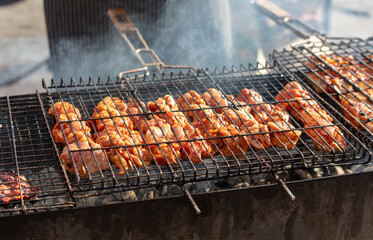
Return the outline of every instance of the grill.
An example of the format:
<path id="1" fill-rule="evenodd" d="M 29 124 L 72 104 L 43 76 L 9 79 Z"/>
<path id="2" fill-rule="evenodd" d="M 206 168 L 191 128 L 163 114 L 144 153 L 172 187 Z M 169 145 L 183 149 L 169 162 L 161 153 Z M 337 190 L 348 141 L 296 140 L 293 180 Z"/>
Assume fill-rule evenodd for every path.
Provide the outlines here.
<path id="1" fill-rule="evenodd" d="M 233 155 L 229 157 L 221 155 L 209 157 L 197 165 L 189 160 L 177 159 L 177 163 L 173 165 L 161 166 L 155 163 L 145 169 L 137 167 L 120 176 L 114 165 L 110 171 L 97 172 L 84 178 L 66 172 L 63 165 L 58 161 L 58 155 L 61 151 L 61 146 L 55 144 L 51 134 L 55 121 L 46 111 L 59 100 L 73 103 L 81 112 L 83 121 L 89 121 L 96 105 L 106 96 L 122 98 L 126 103 L 131 97 L 143 101 L 154 101 L 167 94 L 177 97 L 193 89 L 201 94 L 211 88 L 216 88 L 227 94 L 237 96 L 243 87 L 254 89 L 262 95 L 268 103 L 276 104 L 274 97 L 293 78 L 275 70 L 271 65 L 257 69 L 252 66 L 241 66 L 240 70 L 227 68 L 221 69 L 163 73 L 154 73 L 154 75 L 141 75 L 127 76 L 123 79 L 73 80 L 62 80 L 59 85 L 53 80 L 48 88 L 44 82 L 47 93 L 5 98 L 1 98 L 2 121 L 1 142 L 2 154 L 1 163 L 4 169 L 16 169 L 21 174 L 25 175 L 31 185 L 39 189 L 37 202 L 23 200 L 17 203 L 15 208 L 2 208 L 2 213 L 24 213 L 70 207 L 75 207 L 78 201 L 85 198 L 137 188 L 173 184 L 183 185 L 188 182 L 259 173 L 272 173 L 283 170 L 330 165 L 345 165 L 365 163 L 370 160 L 370 155 L 366 148 L 356 136 L 357 131 L 336 112 L 329 112 L 337 116 L 333 124 L 341 129 L 347 141 L 347 147 L 345 152 L 316 150 L 310 137 L 300 123 L 290 118 L 296 130 L 302 130 L 302 135 L 295 148 L 289 150 L 271 147 L 261 150 L 250 149 L 245 155 Z M 144 116 L 154 114 L 148 111 Z M 329 106 L 323 102 L 329 110 Z"/>
<path id="2" fill-rule="evenodd" d="M 226 68 L 222 69 L 157 73 L 150 75 L 129 75 L 122 79 L 74 80 L 62 80 L 59 85 L 53 79 L 49 87 L 42 81 L 48 93 L 38 93 L 29 95 L 0 98 L 1 123 L 3 127 L 1 131 L 1 161 L 2 171 L 13 169 L 27 178 L 28 183 L 37 188 L 38 201 L 22 200 L 8 204 L 2 204 L 1 211 L 2 215 L 49 211 L 55 209 L 76 207 L 82 199 L 109 193 L 119 193 L 131 189 L 169 184 L 177 184 L 181 186 L 186 183 L 235 176 L 259 173 L 273 173 L 277 171 L 318 166 L 360 164 L 370 161 L 370 153 L 357 137 L 357 131 L 336 112 L 331 112 L 328 104 L 322 102 L 336 118 L 333 124 L 342 130 L 347 142 L 347 147 L 345 152 L 316 150 L 311 139 L 298 121 L 290 118 L 296 130 L 302 130 L 302 135 L 295 148 L 289 150 L 272 147 L 261 150 L 250 149 L 245 155 L 233 155 L 229 157 L 221 155 L 209 157 L 197 165 L 189 160 L 178 159 L 175 165 L 162 166 L 152 163 L 147 169 L 136 167 L 120 176 L 114 165 L 111 170 L 92 174 L 84 178 L 66 172 L 58 157 L 62 147 L 55 143 L 51 131 L 56 122 L 47 112 L 51 105 L 59 101 L 72 102 L 81 112 L 83 120 L 90 121 L 95 106 L 106 96 L 122 98 L 126 103 L 131 98 L 136 98 L 142 101 L 153 101 L 165 95 L 179 96 L 193 89 L 201 94 L 211 88 L 215 88 L 229 94 L 237 96 L 243 87 L 254 89 L 262 95 L 268 103 L 276 104 L 275 95 L 289 82 L 294 79 L 290 76 L 279 72 L 269 64 L 258 69 L 253 66 L 241 66 L 239 70 Z M 143 116 L 154 114 L 149 112 Z M 307 88 L 312 94 L 312 89 Z"/>
<path id="3" fill-rule="evenodd" d="M 80 176 L 74 162 L 74 173 L 69 173 L 61 159 L 62 146 L 55 141 L 52 130 L 57 122 L 47 111 L 59 101 L 70 103 L 80 110 L 82 117 L 79 121 L 91 122 L 93 113 L 98 103 L 107 97 L 113 98 L 118 97 L 126 103 L 133 99 L 139 102 L 154 102 L 168 94 L 177 98 L 192 90 L 201 95 L 211 88 L 219 90 L 225 98 L 240 96 L 243 88 L 253 89 L 264 97 L 264 103 L 238 103 L 231 100 L 229 105 L 208 106 L 205 110 L 211 110 L 217 120 L 224 125 L 226 123 L 220 118 L 230 109 L 259 106 L 265 111 L 264 104 L 278 105 L 282 103 L 293 104 L 296 100 L 276 101 L 276 96 L 289 82 L 300 81 L 299 76 L 290 71 L 283 71 L 281 63 L 276 60 L 276 65 L 252 65 L 229 68 L 199 69 L 193 67 L 164 65 L 147 45 L 137 29 L 123 10 L 113 9 L 108 12 L 110 18 L 144 67 L 136 70 L 123 72 L 116 78 L 100 79 L 62 79 L 58 81 L 52 79 L 50 83 L 43 80 L 42 84 L 46 92 L 0 99 L 0 123 L 3 127 L 0 132 L 0 140 L 2 173 L 13 169 L 18 176 L 24 175 L 31 186 L 37 189 L 37 200 L 22 198 L 24 190 L 20 186 L 21 200 L 0 204 L 2 216 L 84 206 L 97 205 L 87 200 L 101 195 L 116 194 L 120 203 L 125 200 L 124 192 L 128 190 L 177 184 L 192 203 L 196 210 L 200 212 L 184 185 L 188 183 L 261 173 L 275 174 L 280 171 L 317 167 L 342 166 L 367 163 L 371 158 L 371 154 L 363 143 L 366 139 L 356 127 L 351 124 L 325 100 L 319 96 L 308 86 L 303 86 L 310 94 L 310 98 L 304 101 L 315 100 L 334 120 L 327 125 L 306 128 L 303 123 L 291 116 L 289 121 L 295 128 L 286 131 L 298 131 L 302 133 L 296 145 L 290 149 L 271 146 L 263 149 L 256 149 L 247 142 L 249 149 L 244 153 L 239 154 L 228 147 L 229 154 L 224 154 L 215 143 L 217 141 L 237 143 L 239 137 L 259 135 L 252 133 L 213 137 L 209 134 L 201 139 L 167 140 L 167 144 L 179 144 L 204 140 L 212 142 L 218 150 L 217 154 L 210 154 L 199 163 L 195 163 L 187 154 L 185 158 L 176 157 L 176 161 L 173 165 L 168 161 L 164 166 L 155 161 L 146 168 L 142 168 L 133 163 L 133 169 L 125 169 L 121 171 L 111 164 L 109 170 L 92 173 L 88 172 L 86 177 Z M 316 149 L 315 140 L 308 131 L 331 128 L 339 127 L 347 144 L 344 150 L 328 150 L 321 145 Z M 149 149 L 153 146 L 159 146 L 165 143 L 156 142 L 150 143 L 106 147 L 92 148 L 88 151 L 115 149 L 117 154 L 120 148 L 126 150 L 132 147 Z M 143 113 L 124 115 L 118 117 L 139 117 L 145 119 L 153 118 L 156 114 L 142 107 Z M 58 119 L 57 124 L 63 130 L 63 124 L 71 125 L 73 121 L 62 121 Z M 76 152 L 83 156 L 83 150 L 74 150 L 67 147 L 71 157 Z M 184 115 L 197 110 L 178 110 L 172 112 Z M 92 135 L 98 134 L 97 130 L 92 123 Z M 273 134 L 281 131 L 267 131 L 259 134 Z M 156 112 L 167 120 L 166 112 Z M 279 177 L 275 177 L 293 197 Z M 141 54 L 147 53 L 147 61 L 143 61 Z M 111 116 L 94 120 L 115 119 Z M 216 114 L 221 108 L 223 115 Z M 236 130 L 240 127 L 232 124 Z M 299 113 L 293 106 L 293 111 Z M 323 139 L 323 144 L 329 144 Z"/>

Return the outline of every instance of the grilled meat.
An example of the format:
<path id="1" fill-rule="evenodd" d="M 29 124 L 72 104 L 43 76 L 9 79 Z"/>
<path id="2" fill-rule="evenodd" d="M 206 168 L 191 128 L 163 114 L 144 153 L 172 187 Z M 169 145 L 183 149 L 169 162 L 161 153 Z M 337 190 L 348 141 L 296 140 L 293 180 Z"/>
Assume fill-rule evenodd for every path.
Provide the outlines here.
<path id="1" fill-rule="evenodd" d="M 74 136 L 74 132 L 84 131 L 89 132 L 91 131 L 90 127 L 84 121 L 80 121 L 81 117 L 80 111 L 72 105 L 66 102 L 62 103 L 63 102 L 59 102 L 55 104 L 56 111 L 59 115 L 59 121 L 71 121 L 70 123 L 68 122 L 61 123 L 63 131 L 61 129 L 59 123 L 55 124 L 54 129 L 53 127 L 52 133 L 54 137 L 56 143 L 61 143 L 59 144 L 67 145 L 64 137 L 64 134 L 69 144 L 76 141 Z M 56 114 L 52 106 L 48 113 L 52 115 L 57 119 Z"/>
<path id="2" fill-rule="evenodd" d="M 373 132 L 373 124 L 371 120 L 373 117 L 373 105 L 362 93 L 358 92 L 352 92 L 338 97 L 342 105 L 347 111 L 344 112 L 345 117 L 358 127 L 361 127 L 358 122 L 362 122 L 363 125 Z M 373 89 L 368 89 L 364 91 L 370 96 L 373 97 Z M 356 122 L 355 117 L 357 120 Z"/>
<path id="3" fill-rule="evenodd" d="M 173 97 L 167 94 L 164 98 L 160 98 L 156 101 L 148 103 L 148 108 L 153 112 L 164 112 L 155 115 L 167 121 L 172 127 L 173 133 L 178 140 L 184 142 L 181 142 L 182 150 L 182 159 L 189 159 L 195 163 L 200 162 L 202 158 L 205 158 L 209 156 L 212 150 L 211 145 L 204 140 L 201 140 L 202 137 L 197 129 L 193 128 L 189 122 L 187 118 L 180 110 Z"/>
<path id="4" fill-rule="evenodd" d="M 120 170 L 120 174 L 125 173 L 124 169 L 128 170 L 128 169 L 133 167 L 133 163 L 141 167 L 148 166 L 152 159 L 150 152 L 145 148 L 141 146 L 134 146 L 144 144 L 144 140 L 139 132 L 134 130 L 134 124 L 132 120 L 128 115 L 128 108 L 122 99 L 115 97 L 107 97 L 97 105 L 94 111 L 92 118 L 95 125 L 98 132 L 94 136 L 97 143 L 101 143 L 105 147 L 120 147 L 118 148 L 112 148 L 107 150 L 108 157 Z"/>
<path id="5" fill-rule="evenodd" d="M 308 76 L 317 84 L 314 84 L 314 88 L 320 93 L 322 88 L 331 93 L 337 92 L 340 93 L 339 100 L 346 110 L 344 114 L 348 120 L 358 127 L 361 128 L 360 122 L 370 130 L 373 130 L 373 124 L 369 119 L 373 116 L 372 111 L 372 103 L 360 92 L 355 92 L 354 87 L 339 75 L 340 74 L 355 84 L 369 95 L 373 97 L 373 81 L 372 77 L 373 73 L 373 54 L 369 59 L 365 58 L 359 63 L 350 55 L 344 57 L 331 55 L 319 55 L 327 64 L 325 64 L 314 57 L 308 62 L 308 66 L 312 69 L 327 68 L 325 71 L 318 70 L 316 74 L 308 73 Z M 335 70 L 330 69 L 328 65 L 332 66 Z"/>
<path id="6" fill-rule="evenodd" d="M 236 144 L 241 140 L 240 131 L 234 126 L 223 120 L 223 115 L 218 113 L 214 112 L 211 108 L 206 102 L 203 97 L 196 92 L 192 90 L 177 99 L 177 102 L 182 109 L 186 110 L 186 114 L 192 122 L 192 124 L 201 134 L 205 138 L 217 138 L 208 140 L 213 148 L 213 154 L 217 154 L 220 150 L 223 155 L 230 156 L 233 154 L 244 154 L 247 150 L 239 148 L 241 144 Z M 248 144 L 245 144 L 246 149 Z"/>
<path id="7" fill-rule="evenodd" d="M 299 139 L 301 132 L 300 130 L 295 130 L 293 125 L 289 121 L 289 115 L 284 109 L 279 106 L 265 104 L 263 99 L 261 95 L 255 91 L 244 88 L 241 92 L 241 95 L 236 98 L 245 104 L 247 103 L 252 104 L 251 108 L 251 112 L 255 119 L 262 123 L 267 125 L 270 130 L 276 133 L 270 133 L 270 139 L 272 144 L 277 147 L 290 149 L 294 147 Z"/>
<path id="8" fill-rule="evenodd" d="M 156 115 L 147 117 L 144 115 L 133 116 L 133 121 L 134 119 L 136 125 L 135 128 L 142 133 L 145 142 L 148 144 L 153 157 L 159 165 L 176 164 L 178 159 L 181 159 L 181 145 L 177 143 L 178 137 L 173 133 L 181 134 L 183 130 L 180 125 L 171 126 L 165 119 L 163 119 Z M 135 114 L 144 113 L 141 109 L 146 109 L 146 105 L 142 102 L 139 102 L 135 100 L 130 101 L 128 104 L 130 114 Z M 140 103 L 144 107 L 142 108 L 140 107 Z"/>
<path id="9" fill-rule="evenodd" d="M 327 151 L 331 151 L 335 149 L 342 151 L 346 148 L 346 142 L 340 130 L 337 126 L 332 126 L 333 118 L 324 110 L 321 107 L 315 100 L 312 100 L 309 94 L 301 85 L 296 82 L 290 82 L 284 87 L 276 97 L 276 101 L 285 101 L 278 104 L 288 111 L 297 119 L 303 122 L 306 131 L 313 139 L 316 149 L 324 149 Z"/>
<path id="10" fill-rule="evenodd" d="M 229 106 L 228 96 L 226 97 L 217 89 L 212 88 L 203 94 L 203 96 L 211 107 L 218 107 L 214 109 L 217 113 L 222 114 L 223 120 L 230 125 L 236 126 L 239 131 L 244 134 L 249 134 L 244 137 L 240 137 L 237 141 L 241 149 L 245 152 L 248 150 L 248 142 L 253 148 L 260 149 L 267 148 L 271 145 L 268 127 L 264 124 L 260 124 L 250 113 L 243 108 L 235 109 Z M 236 100 L 233 97 L 231 100 L 232 101 Z M 220 108 L 217 106 L 223 106 Z"/>
<path id="11" fill-rule="evenodd" d="M 10 203 L 21 199 L 21 193 L 20 189 L 22 188 L 22 199 L 24 200 L 37 201 L 38 199 L 37 195 L 38 189 L 30 185 L 27 181 L 26 177 L 22 175 L 17 176 L 17 173 L 13 170 L 0 174 L 0 203 Z"/>
<path id="12" fill-rule="evenodd" d="M 63 138 L 63 133 L 67 140 L 67 144 L 64 148 L 60 157 L 62 162 L 68 171 L 75 173 L 74 164 L 75 163 L 77 171 L 81 177 L 87 176 L 87 173 L 93 173 L 100 170 L 105 170 L 109 169 L 109 165 L 106 154 L 102 149 L 101 145 L 96 143 L 92 138 L 90 133 L 90 129 L 85 121 L 81 121 L 81 116 L 79 110 L 69 103 L 65 102 L 58 102 L 50 108 L 49 113 L 59 119 L 59 121 L 72 121 L 70 122 L 65 122 L 60 125 L 57 122 L 52 133 L 57 143 Z M 66 143 L 65 141 L 60 143 Z M 55 107 L 56 113 L 54 110 Z"/>
<path id="13" fill-rule="evenodd" d="M 307 64 L 310 68 L 316 71 L 316 74 L 312 73 L 307 73 L 307 75 L 316 83 L 312 85 L 318 93 L 321 93 L 323 89 L 331 93 L 337 92 L 341 93 L 345 93 L 353 90 L 353 86 L 347 81 L 343 77 L 348 79 L 362 89 L 365 90 L 373 87 L 373 79 L 369 76 L 373 76 L 373 64 L 371 59 L 364 59 L 362 63 L 358 63 L 355 61 L 353 56 L 349 55 L 344 57 L 331 55 L 320 55 L 319 57 L 323 59 L 327 64 L 325 64 L 317 59 L 313 56 Z M 328 67 L 331 66 L 336 70 L 334 70 Z"/>

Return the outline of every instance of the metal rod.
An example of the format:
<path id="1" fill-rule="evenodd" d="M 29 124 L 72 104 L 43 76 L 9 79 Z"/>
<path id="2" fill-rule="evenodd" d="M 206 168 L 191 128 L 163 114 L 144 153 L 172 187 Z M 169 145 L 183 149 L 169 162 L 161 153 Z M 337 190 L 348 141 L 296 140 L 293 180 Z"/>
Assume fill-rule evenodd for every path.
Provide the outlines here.
<path id="1" fill-rule="evenodd" d="M 284 189 L 293 201 L 297 199 L 296 198 L 292 192 L 290 190 L 282 179 L 280 179 L 278 175 L 277 174 L 277 173 L 272 174 L 274 175 L 276 181 L 278 181 L 278 182 Z"/>
<path id="2" fill-rule="evenodd" d="M 44 113 L 46 112 L 43 105 L 40 95 L 38 91 L 36 91 L 36 94 L 38 98 L 45 122 L 51 139 L 54 147 L 54 149 L 58 157 L 59 157 L 59 152 L 50 128 L 48 123 L 46 114 Z M 66 182 L 67 187 L 72 197 L 72 189 L 71 184 L 67 175 L 65 168 L 62 163 L 61 161 L 58 161 L 63 172 L 64 177 Z"/>
<path id="3" fill-rule="evenodd" d="M 154 50 L 150 49 L 140 32 L 136 26 L 131 20 L 123 8 L 110 8 L 108 12 L 109 17 L 120 34 L 126 42 L 136 57 L 139 61 L 143 67 L 135 69 L 121 72 L 118 76 L 121 78 L 126 75 L 135 73 L 140 72 L 149 72 L 149 67 L 154 66 L 158 71 L 162 71 L 167 68 L 178 69 L 190 69 L 197 70 L 194 66 L 174 65 L 167 65 L 162 62 Z M 140 53 L 147 53 L 152 62 L 146 62 Z M 139 43 L 138 47 L 134 46 L 134 41 Z M 129 39 L 133 36 L 133 40 Z"/>
<path id="4" fill-rule="evenodd" d="M 10 123 L 11 127 L 12 141 L 12 145 L 14 153 L 14 158 L 16 165 L 17 179 L 19 186 L 20 194 L 20 198 L 22 207 L 22 211 L 25 213 L 26 212 L 26 208 L 23 197 L 23 191 L 21 182 L 20 177 L 19 163 L 18 160 L 16 143 L 15 136 L 15 130 L 13 120 L 11 107 L 10 103 L 9 96 L 7 96 L 7 102 L 9 113 Z"/>
<path id="5" fill-rule="evenodd" d="M 182 191 L 185 195 L 187 198 L 191 203 L 196 212 L 197 215 L 198 213 L 198 216 L 201 212 L 200 208 L 198 206 L 189 192 L 184 186 L 185 185 L 181 185 L 178 187 L 180 187 Z"/>
<path id="6" fill-rule="evenodd" d="M 256 0 L 252 2 L 253 6 L 261 12 L 279 24 L 283 25 L 289 29 L 295 34 L 300 37 L 304 39 L 320 41 L 325 39 L 322 34 L 318 31 L 307 25 L 297 19 L 292 18 L 290 14 L 278 6 L 267 0 Z"/>

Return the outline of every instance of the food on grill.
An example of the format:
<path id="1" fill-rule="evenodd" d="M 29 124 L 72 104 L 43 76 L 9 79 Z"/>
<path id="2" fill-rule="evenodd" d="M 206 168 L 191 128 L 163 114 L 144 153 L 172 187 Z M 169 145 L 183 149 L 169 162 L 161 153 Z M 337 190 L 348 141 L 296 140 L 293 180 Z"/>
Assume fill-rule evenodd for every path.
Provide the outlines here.
<path id="1" fill-rule="evenodd" d="M 240 135 L 240 131 L 234 126 L 223 120 L 223 116 L 213 111 L 200 94 L 192 90 L 191 91 L 178 98 L 177 102 L 182 109 L 186 111 L 185 113 L 189 118 L 192 122 L 192 124 L 201 134 L 204 138 L 209 139 L 208 141 L 211 145 L 213 149 L 213 154 L 216 154 L 220 151 L 223 155 L 230 156 L 233 154 L 244 154 L 246 150 L 241 149 L 237 141 L 243 137 L 238 135 Z M 248 147 L 246 143 L 245 145 L 246 149 Z"/>
<path id="2" fill-rule="evenodd" d="M 235 126 L 243 134 L 250 134 L 244 137 L 240 137 L 237 141 L 240 147 L 244 153 L 248 151 L 248 143 L 252 146 L 257 149 L 267 148 L 271 145 L 269 131 L 267 126 L 258 122 L 250 113 L 243 108 L 238 108 L 236 105 L 236 109 L 230 107 L 229 100 L 228 101 L 229 96 L 225 97 L 218 89 L 211 88 L 203 94 L 203 96 L 208 104 L 213 107 L 216 112 L 222 115 L 222 119 L 229 125 Z M 230 97 L 233 103 L 235 99 L 232 97 Z M 223 108 L 219 108 L 220 105 Z"/>
<path id="3" fill-rule="evenodd" d="M 316 101 L 312 99 L 308 92 L 304 90 L 302 86 L 296 82 L 290 82 L 284 87 L 276 97 L 276 101 L 284 101 L 278 104 L 288 111 L 297 119 L 303 122 L 306 132 L 312 137 L 316 149 L 324 149 L 327 151 L 331 151 L 335 149 L 342 151 L 346 148 L 346 142 L 340 130 L 337 126 L 333 126 L 333 118 L 324 110 L 321 107 Z"/>
<path id="4" fill-rule="evenodd" d="M 70 143 L 75 142 L 74 132 L 84 131 L 89 133 L 91 130 L 85 122 L 80 122 L 81 116 L 80 111 L 72 105 L 68 103 L 63 103 L 59 102 L 55 104 L 55 108 L 58 113 L 60 113 L 59 116 L 60 121 L 64 121 L 65 122 L 61 124 L 63 129 L 63 133 L 59 124 L 55 124 L 54 129 L 53 127 L 52 133 L 54 137 L 56 143 L 58 143 L 66 145 L 64 134 L 69 144 Z M 52 106 L 48 112 L 56 118 L 56 115 Z M 72 121 L 70 123 L 65 121 Z"/>
<path id="5" fill-rule="evenodd" d="M 268 125 L 269 130 L 276 132 L 270 134 L 270 139 L 272 144 L 277 147 L 290 149 L 294 147 L 299 139 L 301 132 L 300 130 L 295 130 L 294 126 L 289 122 L 289 115 L 284 109 L 279 106 L 267 104 L 265 104 L 263 99 L 260 94 L 253 90 L 244 88 L 241 92 L 241 95 L 237 97 L 238 101 L 242 102 L 244 104 L 251 103 L 251 112 L 252 114 L 258 122 Z"/>
<path id="6" fill-rule="evenodd" d="M 345 93 L 349 91 L 353 91 L 353 86 L 347 81 L 343 77 L 348 79 L 359 87 L 364 90 L 373 87 L 373 80 L 371 77 L 373 73 L 373 63 L 369 63 L 370 59 L 364 59 L 363 63 L 358 64 L 354 59 L 353 55 L 349 55 L 344 57 L 332 55 L 323 55 L 318 56 L 328 64 L 324 64 L 321 60 L 320 62 L 316 57 L 312 56 L 310 61 L 306 64 L 312 69 L 317 70 L 316 74 L 312 73 L 307 73 L 307 75 L 316 83 L 312 85 L 318 93 L 322 93 L 322 88 L 328 92 L 333 93 L 337 91 L 339 93 Z M 329 68 L 331 65 L 334 69 Z"/>
<path id="7" fill-rule="evenodd" d="M 340 76 L 341 75 L 353 83 L 363 91 L 372 97 L 373 81 L 372 74 L 373 76 L 373 55 L 368 58 L 363 59 L 359 64 L 352 55 L 349 55 L 344 57 L 332 55 L 319 55 L 327 64 L 325 64 L 314 57 L 308 62 L 308 66 L 312 69 L 328 68 L 323 71 L 321 70 L 317 71 L 318 76 L 312 73 L 307 74 L 313 81 L 314 88 L 320 93 L 322 88 L 331 93 L 338 92 L 339 94 L 339 100 L 346 109 L 348 111 L 344 111 L 344 116 L 360 129 L 361 126 L 358 121 L 362 122 L 369 130 L 373 130 L 373 123 L 368 119 L 373 116 L 372 111 L 372 103 L 360 92 L 356 92 L 351 84 Z M 332 66 L 335 69 L 330 69 L 328 65 Z M 354 117 L 358 120 L 357 122 Z M 332 76 L 331 78 L 328 74 Z"/>
<path id="8" fill-rule="evenodd" d="M 132 120 L 128 115 L 128 108 L 122 99 L 115 97 L 107 97 L 97 105 L 94 111 L 92 118 L 95 125 L 98 133 L 94 136 L 97 143 L 101 143 L 105 147 L 119 147 L 117 148 L 111 148 L 106 151 L 109 158 L 120 170 L 119 174 L 123 174 L 125 173 L 124 169 L 128 170 L 129 168 L 133 169 L 133 163 L 141 167 L 148 166 L 152 159 L 150 151 L 140 145 L 145 143 L 140 133 L 134 130 L 134 124 Z"/>
<path id="9" fill-rule="evenodd" d="M 81 116 L 78 109 L 69 103 L 65 102 L 58 102 L 53 106 L 51 107 L 48 113 L 52 115 L 60 121 L 69 121 L 67 122 L 63 122 L 59 127 L 57 122 L 54 128 L 53 135 L 57 143 L 64 134 L 67 140 L 67 144 L 64 148 L 60 156 L 62 162 L 68 171 L 75 173 L 74 162 L 76 166 L 76 169 L 81 177 L 87 176 L 87 173 L 93 173 L 100 170 L 105 170 L 109 169 L 106 153 L 100 149 L 102 147 L 94 141 L 90 133 L 91 129 L 87 125 L 86 121 L 81 121 Z M 61 142 L 65 144 L 65 141 Z"/>
<path id="10" fill-rule="evenodd" d="M 173 133 L 178 140 L 184 142 L 181 142 L 182 148 L 182 159 L 189 159 L 195 163 L 200 162 L 202 158 L 209 157 L 212 150 L 211 146 L 208 142 L 204 140 L 199 140 L 202 138 L 198 130 L 193 127 L 189 122 L 187 118 L 180 110 L 174 99 L 171 95 L 167 95 L 155 101 L 150 102 L 147 104 L 149 109 L 153 112 L 164 112 L 155 115 L 167 121 L 172 127 Z"/>
<path id="11" fill-rule="evenodd" d="M 358 127 L 361 127 L 355 119 L 355 118 L 359 121 L 363 123 L 369 130 L 373 132 L 373 124 L 370 119 L 373 119 L 373 105 L 362 93 L 358 92 L 352 92 L 338 97 L 342 105 L 348 112 L 344 111 L 345 117 Z M 368 89 L 364 91 L 370 96 L 373 97 L 373 89 Z"/>
<path id="12" fill-rule="evenodd" d="M 323 148 L 328 151 L 336 149 L 342 151 L 347 146 L 340 129 L 332 125 L 333 119 L 326 111 L 322 109 L 298 83 L 292 81 L 276 96 L 276 100 L 282 102 L 275 105 L 265 103 L 261 95 L 256 91 L 244 88 L 236 99 L 230 95 L 226 95 L 217 89 L 211 88 L 202 95 L 193 90 L 179 97 L 177 101 L 170 95 L 146 103 L 132 99 L 127 105 L 121 98 L 108 96 L 95 107 L 92 117 L 92 123 L 96 131 L 93 138 L 91 134 L 91 129 L 86 122 L 81 120 L 81 115 L 78 109 L 68 102 L 58 102 L 48 111 L 59 120 L 52 132 L 57 143 L 66 144 L 61 155 L 61 159 L 68 171 L 75 173 L 74 162 L 78 173 L 82 177 L 100 170 L 106 170 L 110 168 L 109 161 L 113 163 L 120 169 L 119 174 L 123 174 L 134 166 L 147 167 L 154 159 L 158 165 L 176 164 L 180 159 L 189 159 L 195 163 L 199 163 L 203 159 L 218 154 L 229 156 L 235 155 L 239 158 L 249 150 L 250 146 L 256 149 L 264 149 L 271 146 L 289 149 L 294 148 L 301 134 L 289 121 L 288 111 L 297 119 L 303 122 L 306 131 L 312 138 L 317 149 Z M 354 108 L 346 105 L 348 109 Z"/>
<path id="13" fill-rule="evenodd" d="M 174 128 L 165 120 L 156 115 L 143 115 L 132 116 L 134 121 L 136 125 L 135 129 L 140 131 L 144 137 L 144 141 L 148 144 L 151 152 L 156 162 L 160 165 L 175 164 L 181 157 L 181 145 L 177 141 L 176 134 L 175 136 L 174 131 L 181 133 L 182 129 L 175 127 Z M 133 99 L 128 105 L 130 114 L 135 114 L 144 113 L 142 109 L 146 109 L 146 105 L 142 102 L 139 102 Z M 143 106 L 142 108 L 140 104 Z"/>
<path id="14" fill-rule="evenodd" d="M 0 173 L 0 203 L 10 203 L 14 201 L 21 200 L 21 199 L 26 200 L 37 201 L 38 199 L 37 195 L 38 189 L 30 185 L 27 181 L 26 177 L 22 175 L 17 176 L 19 175 L 13 170 L 4 173 Z M 21 187 L 22 189 L 22 197 L 21 194 Z"/>

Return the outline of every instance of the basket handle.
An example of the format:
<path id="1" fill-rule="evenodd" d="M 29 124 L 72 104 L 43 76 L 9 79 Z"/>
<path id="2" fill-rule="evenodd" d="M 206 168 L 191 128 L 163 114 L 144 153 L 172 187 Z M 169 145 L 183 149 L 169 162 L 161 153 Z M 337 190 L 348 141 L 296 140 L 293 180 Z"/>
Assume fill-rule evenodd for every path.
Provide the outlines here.
<path id="1" fill-rule="evenodd" d="M 295 34 L 299 37 L 303 39 L 309 39 L 316 36 L 319 40 L 323 40 L 324 36 L 320 32 L 309 26 L 297 19 L 292 18 L 291 14 L 287 12 L 278 6 L 267 0 L 256 0 L 252 2 L 254 7 L 265 15 L 272 19 L 279 24 L 283 25 L 289 29 Z"/>
<path id="2" fill-rule="evenodd" d="M 143 67 L 132 70 L 121 72 L 118 76 L 121 78 L 126 75 L 133 73 L 142 72 L 149 73 L 149 67 L 155 67 L 158 71 L 162 71 L 167 68 L 180 69 L 192 69 L 196 70 L 196 67 L 177 65 L 167 65 L 163 63 L 154 51 L 150 49 L 140 32 L 136 26 L 129 17 L 126 12 L 123 8 L 110 8 L 108 12 L 109 17 L 118 31 L 126 42 L 136 57 L 139 61 Z M 145 58 L 150 61 L 144 60 Z"/>

